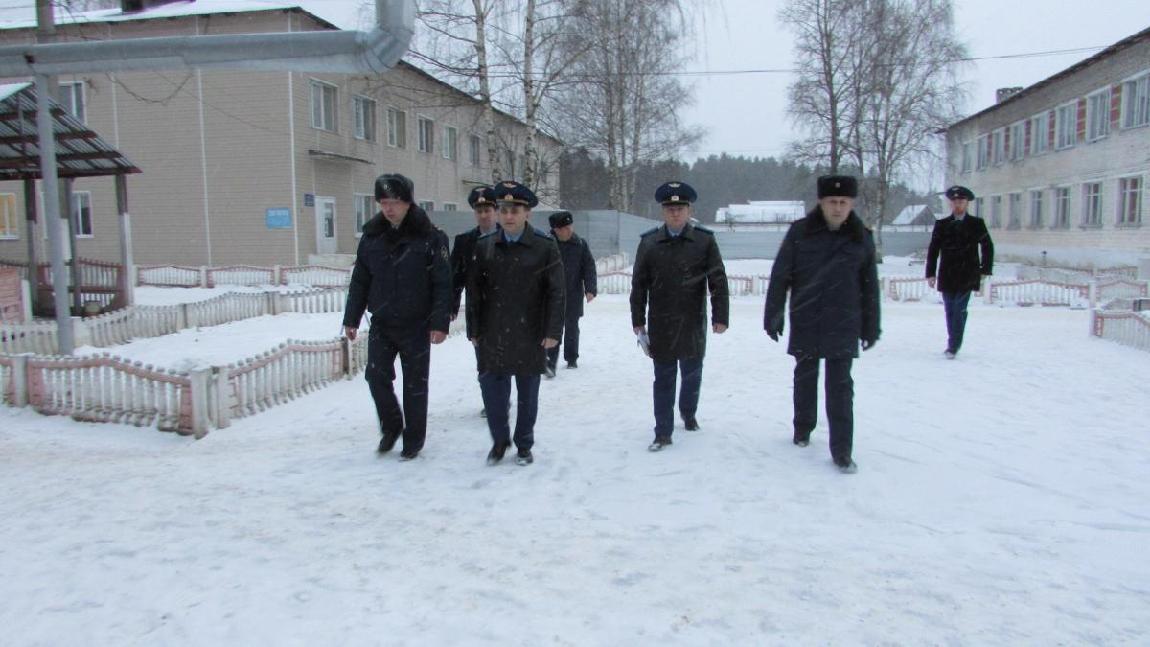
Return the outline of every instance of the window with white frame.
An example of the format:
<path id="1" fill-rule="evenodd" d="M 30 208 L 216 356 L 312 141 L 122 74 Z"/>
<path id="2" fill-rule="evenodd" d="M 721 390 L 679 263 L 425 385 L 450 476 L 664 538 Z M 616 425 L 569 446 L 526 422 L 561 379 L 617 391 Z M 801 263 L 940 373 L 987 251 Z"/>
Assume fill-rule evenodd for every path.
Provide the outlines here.
<path id="1" fill-rule="evenodd" d="M 507 149 L 504 151 L 505 163 L 505 168 L 506 178 L 513 179 L 516 177 L 515 154 L 513 150 Z"/>
<path id="2" fill-rule="evenodd" d="M 1002 164 L 1006 158 L 1006 147 L 1005 143 L 1006 137 L 1006 132 L 1005 128 L 999 128 L 992 131 L 992 164 L 997 165 Z"/>
<path id="3" fill-rule="evenodd" d="M 990 158 L 990 135 L 981 135 L 977 141 L 977 169 L 982 170 L 989 166 Z"/>
<path id="4" fill-rule="evenodd" d="M 458 203 L 445 202 L 442 206 L 442 210 L 449 212 L 454 212 L 458 210 Z"/>
<path id="5" fill-rule="evenodd" d="M 1106 137 L 1110 130 L 1111 97 L 1110 88 L 1108 87 L 1087 96 L 1087 126 L 1086 133 L 1087 141 L 1095 141 Z"/>
<path id="6" fill-rule="evenodd" d="M 1083 183 L 1083 208 L 1082 225 L 1085 227 L 1097 227 L 1101 226 L 1102 184 L 1099 182 Z"/>
<path id="7" fill-rule="evenodd" d="M 1045 153 L 1048 149 L 1049 115 L 1047 111 L 1030 118 L 1029 122 L 1030 126 L 1030 138 L 1029 155 L 1035 155 Z"/>
<path id="8" fill-rule="evenodd" d="M 59 84 L 60 96 L 60 102 L 65 111 L 82 123 L 86 123 L 86 106 L 84 88 L 84 82 L 67 82 Z"/>
<path id="9" fill-rule="evenodd" d="M 1009 193 L 1008 212 L 1008 222 L 1007 229 L 1021 229 L 1022 193 Z"/>
<path id="10" fill-rule="evenodd" d="M 1118 196 L 1119 200 L 1117 222 L 1121 225 L 1136 225 L 1141 223 L 1142 180 L 1140 176 L 1119 178 Z"/>
<path id="11" fill-rule="evenodd" d="M 1026 121 L 1020 121 L 1010 125 L 1009 146 L 1009 158 L 1016 161 L 1022 159 L 1025 155 L 1026 151 L 1025 146 L 1025 133 Z"/>
<path id="12" fill-rule="evenodd" d="M 1068 229 L 1070 226 L 1071 202 L 1071 191 L 1070 187 L 1058 187 L 1054 189 L 1054 218 L 1050 228 L 1059 229 Z"/>
<path id="13" fill-rule="evenodd" d="M 1002 228 L 1002 195 L 991 196 L 991 208 L 990 219 L 992 228 Z"/>
<path id="14" fill-rule="evenodd" d="M 362 234 L 364 224 L 374 216 L 376 211 L 374 196 L 367 194 L 354 194 L 354 200 L 356 212 L 355 231 L 357 236 Z"/>
<path id="15" fill-rule="evenodd" d="M 91 192 L 86 191 L 72 192 L 72 207 L 71 216 L 77 237 L 93 237 L 93 225 L 91 201 Z"/>
<path id="16" fill-rule="evenodd" d="M 469 159 L 472 166 L 480 167 L 481 161 L 481 138 L 477 135 L 471 135 L 469 139 Z"/>
<path id="17" fill-rule="evenodd" d="M 434 123 L 431 119 L 421 116 L 417 118 L 418 128 L 418 151 L 428 153 L 433 152 L 434 146 Z"/>
<path id="18" fill-rule="evenodd" d="M 17 212 L 16 195 L 11 193 L 0 193 L 0 239 L 6 239 L 10 240 L 19 238 L 19 224 Z"/>
<path id="19" fill-rule="evenodd" d="M 419 201 L 418 204 L 424 211 L 429 212 L 435 210 L 435 205 L 434 201 Z"/>
<path id="20" fill-rule="evenodd" d="M 1150 70 L 1134 78 L 1124 82 L 1122 88 L 1122 128 L 1129 128 L 1150 125 Z"/>
<path id="21" fill-rule="evenodd" d="M 1030 212 L 1029 225 L 1031 229 L 1037 229 L 1043 227 L 1044 215 L 1044 190 L 1031 190 L 1029 195 L 1030 199 Z"/>
<path id="22" fill-rule="evenodd" d="M 354 100 L 355 124 L 355 137 L 362 140 L 371 141 L 376 141 L 376 101 L 365 97 L 357 96 Z"/>
<path id="23" fill-rule="evenodd" d="M 310 83 L 311 91 L 311 124 L 313 128 L 335 132 L 337 128 L 337 110 L 338 90 L 337 86 L 312 79 Z"/>
<path id="24" fill-rule="evenodd" d="M 964 142 L 961 147 L 961 172 L 966 173 L 971 171 L 973 167 L 973 146 L 971 142 Z"/>
<path id="25" fill-rule="evenodd" d="M 1069 103 L 1058 107 L 1056 110 L 1056 127 L 1055 150 L 1065 149 L 1074 146 L 1076 138 L 1076 103 Z"/>
<path id="26" fill-rule="evenodd" d="M 443 158 L 450 160 L 457 160 L 457 146 L 458 132 L 455 127 L 447 126 L 444 129 L 443 154 Z"/>
<path id="27" fill-rule="evenodd" d="M 984 205 L 984 199 L 981 197 L 977 197 L 974 202 L 973 209 L 973 215 L 979 216 L 981 217 L 984 213 L 983 209 Z"/>
<path id="28" fill-rule="evenodd" d="M 387 142 L 389 146 L 399 148 L 406 148 L 406 113 L 394 107 L 387 107 Z"/>

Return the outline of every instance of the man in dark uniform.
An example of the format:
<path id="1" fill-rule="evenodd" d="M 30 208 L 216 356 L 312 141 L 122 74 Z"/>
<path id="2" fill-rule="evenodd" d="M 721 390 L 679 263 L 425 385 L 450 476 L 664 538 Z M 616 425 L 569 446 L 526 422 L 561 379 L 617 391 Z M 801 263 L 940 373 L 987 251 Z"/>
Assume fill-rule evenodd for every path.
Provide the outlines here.
<path id="1" fill-rule="evenodd" d="M 860 339 L 863 351 L 872 348 L 880 336 L 879 290 L 875 247 L 871 232 L 853 210 L 858 181 L 850 176 L 831 175 L 818 178 L 819 204 L 804 218 L 791 224 L 773 264 L 765 306 L 764 327 L 771 339 L 777 341 L 784 328 L 784 308 L 790 291 L 790 330 L 788 353 L 795 357 L 793 443 L 805 448 L 817 421 L 819 360 L 826 361 L 825 387 L 826 409 L 830 430 L 830 451 L 835 465 L 846 474 L 858 471 L 853 459 L 853 381 L 850 374 L 853 359 L 859 356 Z"/>
<path id="2" fill-rule="evenodd" d="M 597 294 L 597 274 L 594 259 L 586 241 L 574 233 L 572 213 L 565 211 L 558 211 L 549 216 L 552 234 L 557 241 L 564 270 L 566 303 L 563 339 L 563 355 L 569 369 L 576 369 L 579 355 L 579 319 L 584 315 L 583 300 L 590 304 Z M 554 377 L 559 355 L 559 346 L 548 350 L 547 377 Z"/>
<path id="3" fill-rule="evenodd" d="M 680 372 L 683 379 L 677 402 L 686 430 L 699 430 L 696 414 L 700 394 L 707 321 L 706 296 L 710 291 L 712 331 L 717 334 L 724 334 L 729 324 L 729 297 L 726 273 L 719 248 L 711 230 L 691 224 L 691 205 L 697 197 L 695 190 L 684 182 L 668 182 L 657 188 L 655 198 L 662 206 L 664 225 L 643 233 L 635 258 L 630 303 L 633 330 L 654 362 L 654 396 L 655 438 L 648 450 L 658 451 L 672 444 L 676 380 Z"/>
<path id="4" fill-rule="evenodd" d="M 413 182 L 399 174 L 384 174 L 375 181 L 375 197 L 381 211 L 364 225 L 349 288 L 343 322 L 346 337 L 354 340 L 365 309 L 372 313 L 369 335 L 368 362 L 365 374 L 376 407 L 382 437 L 377 450 L 382 454 L 391 450 L 402 433 L 403 440 L 401 459 L 410 460 L 418 455 L 425 443 L 428 400 L 430 345 L 442 343 L 449 331 L 451 298 L 451 275 L 445 234 L 433 226 L 424 211 L 413 203 Z M 403 405 L 401 409 L 393 389 L 395 357 L 399 355 L 403 374 Z"/>
<path id="5" fill-rule="evenodd" d="M 935 222 L 929 247 L 925 271 L 928 283 L 932 288 L 937 287 L 943 298 L 948 336 L 948 343 L 944 354 L 949 359 L 954 359 L 962 344 L 971 292 L 981 289 L 982 277 L 991 275 L 993 264 L 993 244 L 984 220 L 968 213 L 969 202 L 975 197 L 971 190 L 962 186 L 952 186 L 945 193 L 951 204 L 953 214 Z"/>
<path id="6" fill-rule="evenodd" d="M 475 215 L 477 226 L 456 236 L 451 253 L 451 263 L 453 271 L 453 283 L 454 297 L 451 317 L 453 322 L 458 315 L 466 285 L 468 270 L 472 261 L 476 244 L 479 238 L 492 233 L 499 228 L 496 199 L 496 195 L 493 188 L 488 186 L 477 186 L 468 195 L 468 202 Z M 475 348 L 477 367 L 477 375 L 481 372 L 478 347 Z M 482 408 L 480 415 L 485 416 L 487 411 Z"/>
<path id="7" fill-rule="evenodd" d="M 468 276 L 466 304 L 467 337 L 479 348 L 480 382 L 493 446 L 487 457 L 488 464 L 493 465 L 501 461 L 513 440 L 517 448 L 517 463 L 524 466 L 533 462 L 534 428 L 537 416 L 540 378 L 546 366 L 546 350 L 558 345 L 562 330 L 564 301 L 562 265 L 556 243 L 546 232 L 534 228 L 527 221 L 538 200 L 531 190 L 517 182 L 507 181 L 495 185 L 502 229 L 479 239 Z M 513 439 L 509 423 L 510 385 L 514 377 L 517 393 L 517 415 Z"/>

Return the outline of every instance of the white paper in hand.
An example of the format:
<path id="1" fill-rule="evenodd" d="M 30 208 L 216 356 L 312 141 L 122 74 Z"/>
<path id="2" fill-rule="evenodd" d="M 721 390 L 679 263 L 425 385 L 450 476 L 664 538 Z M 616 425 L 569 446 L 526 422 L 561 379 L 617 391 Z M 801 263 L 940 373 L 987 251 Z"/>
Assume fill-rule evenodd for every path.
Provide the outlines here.
<path id="1" fill-rule="evenodd" d="M 649 336 L 645 333 L 636 334 L 637 343 L 638 345 L 646 356 L 651 357 Z"/>

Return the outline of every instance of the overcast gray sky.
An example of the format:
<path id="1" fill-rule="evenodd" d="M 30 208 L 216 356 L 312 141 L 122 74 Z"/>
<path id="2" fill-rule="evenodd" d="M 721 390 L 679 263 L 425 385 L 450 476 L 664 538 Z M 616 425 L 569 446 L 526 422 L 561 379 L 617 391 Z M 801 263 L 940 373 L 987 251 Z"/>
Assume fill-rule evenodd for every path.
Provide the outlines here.
<path id="1" fill-rule="evenodd" d="M 793 65 L 791 36 L 776 19 L 783 0 L 707 0 L 694 42 L 667 44 L 671 47 L 686 47 L 698 57 L 688 70 L 697 74 L 686 77 L 695 87 L 695 103 L 683 113 L 689 123 L 704 126 L 709 133 L 696 151 L 687 151 L 685 158 L 724 152 L 752 156 L 781 155 L 796 134 L 786 115 L 786 88 L 792 77 L 785 73 L 738 73 L 750 69 L 788 69 Z M 992 104 L 995 88 L 1035 83 L 1098 51 L 1002 59 L 996 57 L 1106 46 L 1150 26 L 1150 0 L 955 0 L 958 36 L 968 44 L 972 57 L 980 58 L 964 67 L 971 98 L 963 113 L 969 114 Z M 300 5 L 342 27 L 354 28 L 364 0 L 297 0 Z M 0 0 L 0 19 L 34 16 L 34 0 Z"/>

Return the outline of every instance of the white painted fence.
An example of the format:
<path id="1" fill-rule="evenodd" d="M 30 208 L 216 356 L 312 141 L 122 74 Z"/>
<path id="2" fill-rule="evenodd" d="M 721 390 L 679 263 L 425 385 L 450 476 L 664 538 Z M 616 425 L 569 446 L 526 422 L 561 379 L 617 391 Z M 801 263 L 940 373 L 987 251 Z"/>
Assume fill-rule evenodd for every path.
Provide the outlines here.
<path id="1" fill-rule="evenodd" d="M 57 335 L 56 331 L 57 327 L 54 321 L 35 321 L 28 323 L 18 323 L 0 322 L 0 354 L 13 354 L 28 353 L 53 354 L 58 351 Z"/>
<path id="2" fill-rule="evenodd" d="M 312 342 L 289 340 L 273 350 L 226 367 L 226 400 L 220 399 L 221 407 L 216 410 L 216 425 L 226 427 L 230 418 L 240 418 L 253 415 L 312 391 L 349 374 L 347 339 L 336 339 L 324 342 Z"/>
<path id="3" fill-rule="evenodd" d="M 225 285 L 248 286 L 270 285 L 279 284 L 279 267 L 262 267 L 243 265 L 236 265 L 232 266 L 216 267 L 207 268 L 205 273 L 207 283 L 206 287 L 210 288 Z"/>
<path id="4" fill-rule="evenodd" d="M 211 266 L 143 265 L 135 267 L 135 285 L 163 287 L 198 287 L 209 288 L 227 285 L 246 286 L 275 285 L 302 285 L 324 288 L 345 288 L 350 281 L 351 269 L 318 265 L 284 266 L 253 266 L 249 265 Z"/>
<path id="5" fill-rule="evenodd" d="M 1083 306 L 1089 302 L 1090 294 L 1089 285 L 1067 284 L 1036 280 L 1022 280 L 1024 281 L 993 282 L 989 285 L 987 303 L 994 303 L 1020 305 L 1052 305 Z"/>
<path id="6" fill-rule="evenodd" d="M 351 269 L 316 265 L 305 265 L 303 266 L 292 266 L 282 267 L 280 271 L 281 283 L 285 285 L 299 284 L 315 287 L 331 287 L 344 288 L 350 283 Z"/>
<path id="7" fill-rule="evenodd" d="M 621 271 L 629 269 L 631 262 L 629 257 L 625 252 L 601 258 L 596 260 L 596 271 L 598 275 Z"/>
<path id="8" fill-rule="evenodd" d="M 1018 279 L 1027 280 L 1041 280 L 1055 283 L 1078 284 L 1087 284 L 1094 280 L 1105 281 L 1120 279 L 1136 279 L 1138 267 L 1134 266 L 1124 266 L 1091 270 L 1073 268 L 1023 265 L 1018 267 L 1016 275 Z"/>
<path id="9" fill-rule="evenodd" d="M 1140 312 L 1120 311 L 1106 311 L 1095 309 L 1092 313 L 1092 331 L 1095 336 L 1146 351 L 1150 351 L 1150 316 Z"/>
<path id="10" fill-rule="evenodd" d="M 143 265 L 135 267 L 136 285 L 141 286 L 168 287 L 207 287 L 206 267 L 200 267 L 165 265 Z"/>

